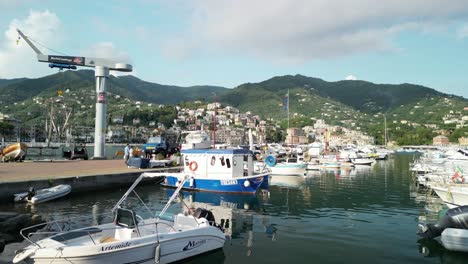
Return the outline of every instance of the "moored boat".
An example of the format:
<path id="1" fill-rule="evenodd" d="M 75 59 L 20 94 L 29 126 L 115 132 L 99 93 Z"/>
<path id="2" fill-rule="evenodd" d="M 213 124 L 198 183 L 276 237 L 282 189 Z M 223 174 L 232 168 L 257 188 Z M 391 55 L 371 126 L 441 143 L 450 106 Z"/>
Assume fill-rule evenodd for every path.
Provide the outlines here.
<path id="1" fill-rule="evenodd" d="M 277 175 L 305 175 L 307 167 L 307 163 L 304 162 L 304 161 L 297 158 L 289 158 L 284 162 L 279 162 L 277 163 L 275 158 L 272 156 L 268 156 L 265 161 L 272 174 Z"/>
<path id="2" fill-rule="evenodd" d="M 27 149 L 27 145 L 23 143 L 14 143 L 9 145 L 8 145 L 1 150 L 1 155 L 3 159 L 10 160 L 23 160 L 26 154 Z"/>
<path id="3" fill-rule="evenodd" d="M 447 210 L 443 217 L 435 224 L 420 224 L 418 234 L 422 237 L 431 239 L 436 238 L 446 249 L 454 251 L 468 252 L 468 206 L 462 206 Z"/>
<path id="4" fill-rule="evenodd" d="M 59 198 L 68 195 L 71 191 L 71 185 L 62 184 L 49 188 L 41 189 L 36 191 L 32 186 L 27 192 L 16 194 L 14 196 L 14 202 L 27 202 L 32 204 L 36 204 L 45 202 Z"/>
<path id="5" fill-rule="evenodd" d="M 209 149 L 205 150 L 199 149 L 192 149 L 184 150 L 183 148 L 182 152 L 184 167 L 183 171 L 179 173 L 151 173 L 154 175 L 165 176 L 165 180 L 161 184 L 168 187 L 178 187 L 181 183 L 181 181 L 186 175 L 190 175 L 190 180 L 184 183 L 183 188 L 188 190 L 218 192 L 231 193 L 255 193 L 260 186 L 267 186 L 269 173 L 257 173 L 253 171 L 252 151 L 241 149 Z M 247 170 L 244 170 L 244 159 L 249 160 Z"/>
<path id="6" fill-rule="evenodd" d="M 59 230 L 31 233 L 26 236 L 35 226 L 22 230 L 21 234 L 31 245 L 17 252 L 12 263 L 24 261 L 28 263 L 85 263 L 89 264 L 106 263 L 118 264 L 122 263 L 170 263 L 224 247 L 225 236 L 210 211 L 200 208 L 186 214 L 179 213 L 170 218 L 164 217 L 167 210 L 177 196 L 181 188 L 178 187 L 158 216 L 144 219 L 131 209 L 120 207 L 142 179 L 146 177 L 153 177 L 143 173 L 134 183 L 117 203 L 112 210 L 114 222 L 67 231 L 62 230 L 61 222 L 55 221 L 46 224 L 50 227 L 54 227 Z M 37 241 L 31 240 L 37 235 L 49 237 Z M 144 205 L 151 216 L 155 213 L 148 210 L 148 206 Z"/>

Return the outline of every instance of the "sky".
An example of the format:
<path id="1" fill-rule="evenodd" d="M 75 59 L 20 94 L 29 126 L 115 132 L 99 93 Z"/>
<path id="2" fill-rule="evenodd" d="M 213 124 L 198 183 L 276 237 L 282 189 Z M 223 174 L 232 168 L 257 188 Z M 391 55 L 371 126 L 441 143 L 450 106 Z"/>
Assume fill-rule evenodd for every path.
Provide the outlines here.
<path id="1" fill-rule="evenodd" d="M 468 97 L 468 1 L 464 0 L 334 0 L 235 0 L 190 0 L 154 1 L 148 0 L 118 1 L 0 0 L 0 80 L 22 77 L 35 78 L 55 73 L 58 69 L 50 69 L 46 63 L 37 62 L 33 51 L 24 40 L 18 40 L 17 27 L 36 42 L 42 53 L 105 58 L 131 63 L 134 68 L 133 75 L 146 81 L 180 86 L 203 85 L 216 85 L 232 88 L 247 82 L 259 82 L 278 75 L 297 74 L 320 78 L 327 81 L 356 80 L 393 84 L 408 83 L 423 85 L 445 93 Z"/>

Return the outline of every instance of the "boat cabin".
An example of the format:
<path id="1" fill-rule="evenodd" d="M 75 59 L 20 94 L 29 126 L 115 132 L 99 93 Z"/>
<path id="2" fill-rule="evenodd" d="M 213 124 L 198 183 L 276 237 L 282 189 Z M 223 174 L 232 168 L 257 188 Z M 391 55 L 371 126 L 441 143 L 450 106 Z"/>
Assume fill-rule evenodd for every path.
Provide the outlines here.
<path id="1" fill-rule="evenodd" d="M 187 150 L 182 150 L 184 166 L 184 173 L 198 177 L 218 179 L 222 178 L 229 179 L 246 176 L 246 172 L 244 170 L 244 161 L 247 161 L 249 155 L 253 155 L 251 151 L 243 149 L 189 149 Z"/>

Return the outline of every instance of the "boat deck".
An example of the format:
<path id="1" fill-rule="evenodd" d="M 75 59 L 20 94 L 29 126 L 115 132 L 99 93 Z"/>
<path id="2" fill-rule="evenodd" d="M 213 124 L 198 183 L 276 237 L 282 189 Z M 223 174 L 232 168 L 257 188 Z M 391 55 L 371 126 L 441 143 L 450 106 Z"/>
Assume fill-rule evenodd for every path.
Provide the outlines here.
<path id="1" fill-rule="evenodd" d="M 141 169 L 129 168 L 124 164 L 124 160 L 117 160 L 70 160 L 22 162 L 0 163 L 0 183 L 29 181 L 34 180 L 44 180 L 92 176 L 115 174 L 120 174 L 135 173 L 147 171 L 155 171 L 155 169 Z"/>

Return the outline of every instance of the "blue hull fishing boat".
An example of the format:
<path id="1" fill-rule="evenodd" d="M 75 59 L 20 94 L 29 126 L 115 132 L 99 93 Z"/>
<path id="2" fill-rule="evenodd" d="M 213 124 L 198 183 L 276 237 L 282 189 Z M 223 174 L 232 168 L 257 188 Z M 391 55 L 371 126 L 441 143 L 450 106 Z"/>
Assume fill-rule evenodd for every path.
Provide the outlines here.
<path id="1" fill-rule="evenodd" d="M 267 186 L 269 177 L 269 173 L 253 173 L 252 151 L 241 149 L 225 149 L 221 150 L 211 149 L 189 149 L 182 151 L 184 168 L 183 172 L 177 173 L 158 174 L 165 176 L 165 180 L 161 184 L 168 187 L 178 187 L 186 175 L 190 178 L 183 185 L 183 189 L 198 191 L 204 191 L 224 193 L 255 193 L 260 186 Z M 244 162 L 248 162 L 247 170 L 244 170 Z"/>

